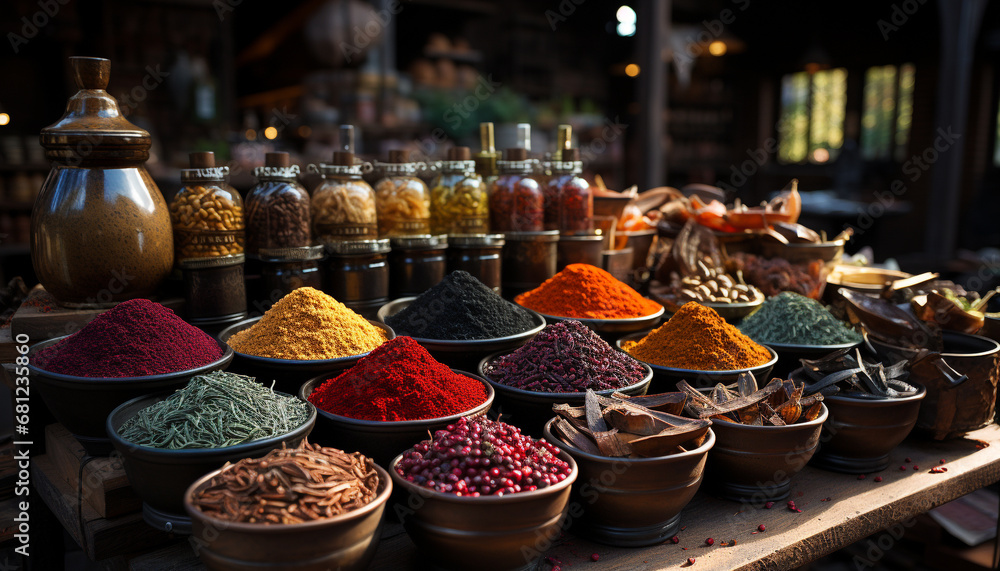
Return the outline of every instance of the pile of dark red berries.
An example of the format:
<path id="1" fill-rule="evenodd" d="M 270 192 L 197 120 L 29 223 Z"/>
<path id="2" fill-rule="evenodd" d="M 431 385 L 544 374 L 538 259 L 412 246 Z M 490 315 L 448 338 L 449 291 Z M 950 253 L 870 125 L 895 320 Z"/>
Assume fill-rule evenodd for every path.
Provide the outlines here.
<path id="1" fill-rule="evenodd" d="M 414 484 L 440 492 L 473 497 L 492 495 L 499 496 L 544 488 L 565 480 L 571 473 L 570 465 L 558 457 L 559 449 L 550 443 L 523 435 L 518 428 L 482 417 L 472 419 L 464 418 L 435 433 L 432 440 L 422 441 L 403 454 L 395 469 L 400 476 Z"/>

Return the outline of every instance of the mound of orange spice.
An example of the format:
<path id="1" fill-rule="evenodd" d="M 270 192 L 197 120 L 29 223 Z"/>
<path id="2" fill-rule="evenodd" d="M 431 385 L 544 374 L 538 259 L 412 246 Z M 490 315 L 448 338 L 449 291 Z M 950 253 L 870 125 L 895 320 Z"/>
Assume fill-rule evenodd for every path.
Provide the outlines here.
<path id="1" fill-rule="evenodd" d="M 767 363 L 771 358 L 770 352 L 764 347 L 756 343 L 722 318 L 715 310 L 694 302 L 687 302 L 665 324 L 654 330 L 638 341 L 630 341 L 623 343 L 622 349 L 640 361 L 671 368 L 711 371 L 731 370 L 755 367 Z"/>
<path id="2" fill-rule="evenodd" d="M 662 305 L 646 298 L 604 270 L 587 264 L 571 264 L 538 287 L 515 297 L 514 301 L 518 304 L 543 314 L 564 317 L 592 319 L 616 319 L 644 317 L 662 310 Z"/>

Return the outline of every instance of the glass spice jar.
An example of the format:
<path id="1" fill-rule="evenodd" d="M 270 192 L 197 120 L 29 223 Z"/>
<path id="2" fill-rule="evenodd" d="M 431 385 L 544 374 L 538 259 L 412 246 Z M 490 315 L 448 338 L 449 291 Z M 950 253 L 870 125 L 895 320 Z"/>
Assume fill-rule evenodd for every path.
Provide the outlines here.
<path id="1" fill-rule="evenodd" d="M 461 234 L 449 236 L 449 245 L 447 253 L 447 274 L 462 269 L 499 294 L 501 293 L 502 265 L 501 253 L 505 242 L 503 234 Z"/>
<path id="2" fill-rule="evenodd" d="M 390 250 L 390 239 L 373 240 L 339 241 L 328 243 L 324 246 L 327 252 L 326 269 L 326 287 L 324 291 L 368 319 L 374 319 L 379 308 L 389 302 L 389 268 L 387 256 Z"/>
<path id="3" fill-rule="evenodd" d="M 311 246 L 310 221 L 310 198 L 307 191 L 297 180 L 299 166 L 290 164 L 289 154 L 282 152 L 270 152 L 265 154 L 265 165 L 253 170 L 258 182 L 248 193 L 246 201 L 246 254 L 257 255 L 261 250 L 281 248 L 305 248 Z"/>
<path id="4" fill-rule="evenodd" d="M 579 156 L 579 149 L 574 148 L 562 151 L 563 160 L 551 162 L 553 175 L 546 186 L 546 209 L 545 213 L 546 229 L 559 231 L 564 234 L 590 233 L 593 229 L 593 194 L 589 183 L 581 175 L 583 168 Z"/>
<path id="5" fill-rule="evenodd" d="M 431 184 L 431 230 L 433 234 L 449 234 L 482 233 L 488 231 L 489 217 L 487 188 L 482 179 L 475 171 L 475 162 L 470 159 L 471 153 L 468 147 L 454 147 L 448 150 L 448 159 L 441 164 L 440 173 Z"/>
<path id="6" fill-rule="evenodd" d="M 311 205 L 313 233 L 317 242 L 325 244 L 336 241 L 374 239 L 378 237 L 377 211 L 375 193 L 371 186 L 362 179 L 362 174 L 372 171 L 371 165 L 367 163 L 356 164 L 353 142 L 353 126 L 345 125 L 340 128 L 342 149 L 334 152 L 332 164 L 308 165 L 308 171 L 321 174 L 323 181 L 314 191 Z"/>
<path id="7" fill-rule="evenodd" d="M 375 192 L 378 217 L 379 237 L 430 234 L 430 193 L 428 187 L 416 174 L 427 165 L 408 161 L 408 150 L 395 150 L 389 152 L 389 163 L 376 163 L 376 168 L 380 169 L 385 177 L 376 183 Z"/>
<path id="8" fill-rule="evenodd" d="M 323 257 L 323 245 L 304 248 L 266 249 L 260 249 L 262 287 L 267 296 L 271 299 L 280 299 L 296 289 L 303 287 L 311 287 L 322 290 L 323 282 L 320 264 Z"/>
<path id="9" fill-rule="evenodd" d="M 390 297 L 394 298 L 419 295 L 439 282 L 445 277 L 447 268 L 446 253 L 448 246 L 448 235 L 430 236 L 419 236 L 397 237 L 390 239 L 391 250 L 389 255 L 390 271 Z"/>
<path id="10" fill-rule="evenodd" d="M 537 180 L 531 175 L 533 162 L 527 158 L 527 151 L 522 148 L 507 149 L 506 160 L 497 162 L 501 173 L 491 187 L 489 204 L 491 229 L 498 232 L 535 232 L 544 230 L 544 197 L 542 189 Z"/>
<path id="11" fill-rule="evenodd" d="M 226 182 L 229 167 L 216 167 L 214 152 L 193 152 L 189 155 L 191 168 L 181 170 L 182 187 L 173 197 L 169 206 L 174 238 L 175 257 L 178 262 L 186 259 L 219 257 L 243 254 L 245 241 L 243 203 L 239 193 Z"/>

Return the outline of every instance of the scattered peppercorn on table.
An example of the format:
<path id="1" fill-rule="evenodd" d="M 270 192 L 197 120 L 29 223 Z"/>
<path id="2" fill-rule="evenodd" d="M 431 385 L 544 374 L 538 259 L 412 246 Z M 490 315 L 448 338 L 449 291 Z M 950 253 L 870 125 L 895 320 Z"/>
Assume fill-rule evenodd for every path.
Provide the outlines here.
<path id="1" fill-rule="evenodd" d="M 957 440 L 939 442 L 911 437 L 892 453 L 890 468 L 864 478 L 807 467 L 795 477 L 790 499 L 774 503 L 771 508 L 716 499 L 702 489 L 683 512 L 677 544 L 670 541 L 648 548 L 617 548 L 587 541 L 567 532 L 551 545 L 539 544 L 539 551 L 544 553 L 541 569 L 587 563 L 586 570 L 687 568 L 689 558 L 695 558 L 694 569 L 733 570 L 793 569 L 882 530 L 895 542 L 902 531 L 911 526 L 916 515 L 1000 480 L 1000 427 L 992 425 Z M 416 569 L 421 558 L 400 524 L 393 522 L 389 514 L 372 570 Z M 151 571 L 169 567 L 177 571 L 204 569 L 186 540 L 175 545 L 131 559 L 128 567 L 135 571 Z M 577 510 L 570 503 L 569 518 Z M 76 525 L 76 521 L 63 521 L 65 526 Z M 598 554 L 598 562 L 592 562 L 592 554 Z M 794 512 L 787 504 L 794 501 Z"/>

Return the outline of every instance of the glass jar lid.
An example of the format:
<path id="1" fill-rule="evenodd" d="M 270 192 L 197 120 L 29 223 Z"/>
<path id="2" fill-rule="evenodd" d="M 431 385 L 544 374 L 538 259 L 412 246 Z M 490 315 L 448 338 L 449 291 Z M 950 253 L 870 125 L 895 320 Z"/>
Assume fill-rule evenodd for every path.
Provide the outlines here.
<path id="1" fill-rule="evenodd" d="M 190 269 L 188 270 L 214 268 L 231 266 L 245 263 L 245 254 L 236 254 L 227 256 L 203 258 L 194 258 L 177 260 L 178 266 L 182 269 Z"/>
<path id="2" fill-rule="evenodd" d="M 453 234 L 448 236 L 449 246 L 459 248 L 497 247 L 502 247 L 505 243 L 505 239 L 503 234 Z"/>
<path id="3" fill-rule="evenodd" d="M 63 116 L 55 123 L 41 130 L 40 141 L 45 150 L 47 159 L 58 161 L 74 159 L 90 162 L 111 161 L 148 161 L 151 142 L 150 134 L 127 120 L 122 114 L 117 101 L 106 90 L 109 82 L 111 63 L 109 59 L 90 57 L 69 57 L 70 63 L 78 92 L 69 99 Z"/>
<path id="4" fill-rule="evenodd" d="M 375 255 L 388 253 L 391 250 L 389 238 L 384 239 L 368 240 L 334 241 L 328 242 L 324 245 L 327 252 L 333 255 Z"/>
<path id="5" fill-rule="evenodd" d="M 190 168 L 181 170 L 181 183 L 198 182 L 223 182 L 229 173 L 229 166 L 216 166 L 214 153 L 210 151 L 206 152 L 193 152 L 189 153 Z"/>
<path id="6" fill-rule="evenodd" d="M 391 249 L 409 250 L 430 249 L 442 249 L 448 247 L 448 237 L 445 233 L 441 235 L 423 235 L 399 236 L 390 238 Z"/>
<path id="7" fill-rule="evenodd" d="M 565 174 L 575 174 L 582 173 L 583 169 L 583 165 L 582 161 L 551 161 L 545 164 L 549 168 L 554 172 Z"/>
<path id="8" fill-rule="evenodd" d="M 293 261 L 308 261 L 322 259 L 325 248 L 321 245 L 316 246 L 279 248 L 259 248 L 258 255 L 262 261 L 272 262 Z"/>

